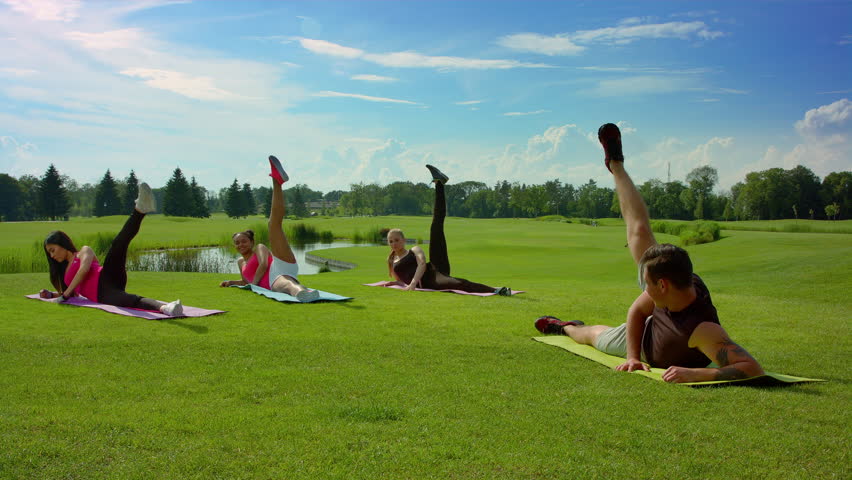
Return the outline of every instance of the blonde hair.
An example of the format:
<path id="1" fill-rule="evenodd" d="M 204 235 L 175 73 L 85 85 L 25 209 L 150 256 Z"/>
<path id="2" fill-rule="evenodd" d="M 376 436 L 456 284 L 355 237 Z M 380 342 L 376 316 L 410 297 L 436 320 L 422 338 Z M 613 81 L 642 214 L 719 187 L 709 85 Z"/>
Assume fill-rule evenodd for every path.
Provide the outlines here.
<path id="1" fill-rule="evenodd" d="M 387 259 L 388 265 L 389 276 L 394 278 L 393 271 L 393 260 L 394 252 L 392 249 Z M 397 228 L 392 228 L 387 233 L 386 238 L 389 238 L 393 234 L 399 234 L 404 240 L 405 236 L 401 229 Z"/>

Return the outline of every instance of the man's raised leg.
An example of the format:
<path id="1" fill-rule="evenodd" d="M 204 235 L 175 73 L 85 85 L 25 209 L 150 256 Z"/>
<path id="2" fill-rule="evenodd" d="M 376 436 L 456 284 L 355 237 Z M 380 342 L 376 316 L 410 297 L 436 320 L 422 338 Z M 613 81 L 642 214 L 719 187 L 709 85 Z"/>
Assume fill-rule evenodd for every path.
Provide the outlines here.
<path id="1" fill-rule="evenodd" d="M 657 243 L 652 232 L 647 208 L 641 195 L 624 168 L 624 159 L 622 151 L 620 131 L 615 124 L 605 124 L 598 130 L 599 139 L 604 148 L 606 165 L 613 175 L 618 196 L 621 212 L 626 224 L 627 242 L 634 260 L 638 264 L 644 252 L 651 246 Z"/>

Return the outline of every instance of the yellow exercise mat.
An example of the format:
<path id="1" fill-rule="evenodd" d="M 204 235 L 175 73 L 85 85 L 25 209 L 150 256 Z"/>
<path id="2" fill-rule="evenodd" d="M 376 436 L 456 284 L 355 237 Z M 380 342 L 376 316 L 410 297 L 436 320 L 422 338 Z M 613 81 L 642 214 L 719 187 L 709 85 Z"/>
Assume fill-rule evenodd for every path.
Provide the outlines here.
<path id="1" fill-rule="evenodd" d="M 580 356 L 614 369 L 618 365 L 624 363 L 624 359 L 604 353 L 588 345 L 578 344 L 569 337 L 561 335 L 540 337 L 532 337 L 535 341 L 551 345 L 568 351 Z M 744 379 L 707 381 L 701 382 L 680 383 L 677 385 L 694 386 L 704 386 L 728 384 L 759 386 L 770 386 L 814 382 L 823 382 L 827 380 L 805 378 L 767 372 L 763 375 Z M 662 375 L 666 369 L 652 368 L 650 372 L 640 370 L 631 372 L 654 380 L 663 381 Z"/>

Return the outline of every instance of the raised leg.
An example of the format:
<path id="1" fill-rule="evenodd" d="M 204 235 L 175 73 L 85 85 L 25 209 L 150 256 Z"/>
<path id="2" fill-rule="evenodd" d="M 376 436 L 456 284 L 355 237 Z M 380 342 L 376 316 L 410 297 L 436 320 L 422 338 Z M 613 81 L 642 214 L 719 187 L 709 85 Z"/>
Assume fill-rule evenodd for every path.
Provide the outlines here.
<path id="1" fill-rule="evenodd" d="M 294 254 L 284 233 L 282 224 L 285 214 L 285 201 L 283 191 L 281 185 L 277 182 L 273 182 L 271 204 L 269 222 L 268 226 L 269 230 L 269 248 L 274 256 L 289 263 L 296 263 L 296 259 Z"/>
<path id="2" fill-rule="evenodd" d="M 444 232 L 444 222 L 446 215 L 446 200 L 443 182 L 435 182 L 435 200 L 433 208 L 433 217 L 430 231 L 429 260 L 437 271 L 447 276 L 450 276 L 450 264 L 448 256 L 447 244 Z"/>
<path id="3" fill-rule="evenodd" d="M 100 278 L 100 282 L 107 282 L 117 289 L 122 291 L 126 288 L 127 280 L 126 264 L 129 245 L 132 240 L 140 230 L 141 223 L 146 215 L 134 209 L 132 213 L 122 228 L 113 241 L 109 250 L 104 259 Z"/>
<path id="4" fill-rule="evenodd" d="M 657 243 L 651 229 L 649 216 L 647 208 L 641 195 L 624 168 L 623 162 L 611 162 L 610 167 L 613 173 L 621 211 L 626 224 L 627 242 L 634 260 L 638 265 L 642 256 L 647 249 Z"/>

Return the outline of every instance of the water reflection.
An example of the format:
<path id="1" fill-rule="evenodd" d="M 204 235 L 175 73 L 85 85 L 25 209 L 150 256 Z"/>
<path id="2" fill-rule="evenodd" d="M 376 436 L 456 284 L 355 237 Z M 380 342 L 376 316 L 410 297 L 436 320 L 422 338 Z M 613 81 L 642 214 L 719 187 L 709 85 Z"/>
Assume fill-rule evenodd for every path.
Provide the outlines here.
<path id="1" fill-rule="evenodd" d="M 128 258 L 127 269 L 131 271 L 183 272 L 218 273 L 239 275 L 237 264 L 238 254 L 233 248 L 207 247 L 154 251 L 149 251 Z M 370 244 L 359 244 L 337 241 L 339 242 L 307 244 L 299 247 L 291 246 L 298 262 L 300 274 L 314 274 L 320 271 L 321 266 L 312 264 L 305 261 L 305 253 L 315 250 L 361 246 L 374 246 Z M 332 271 L 341 271 L 346 269 L 330 265 L 326 268 Z"/>

